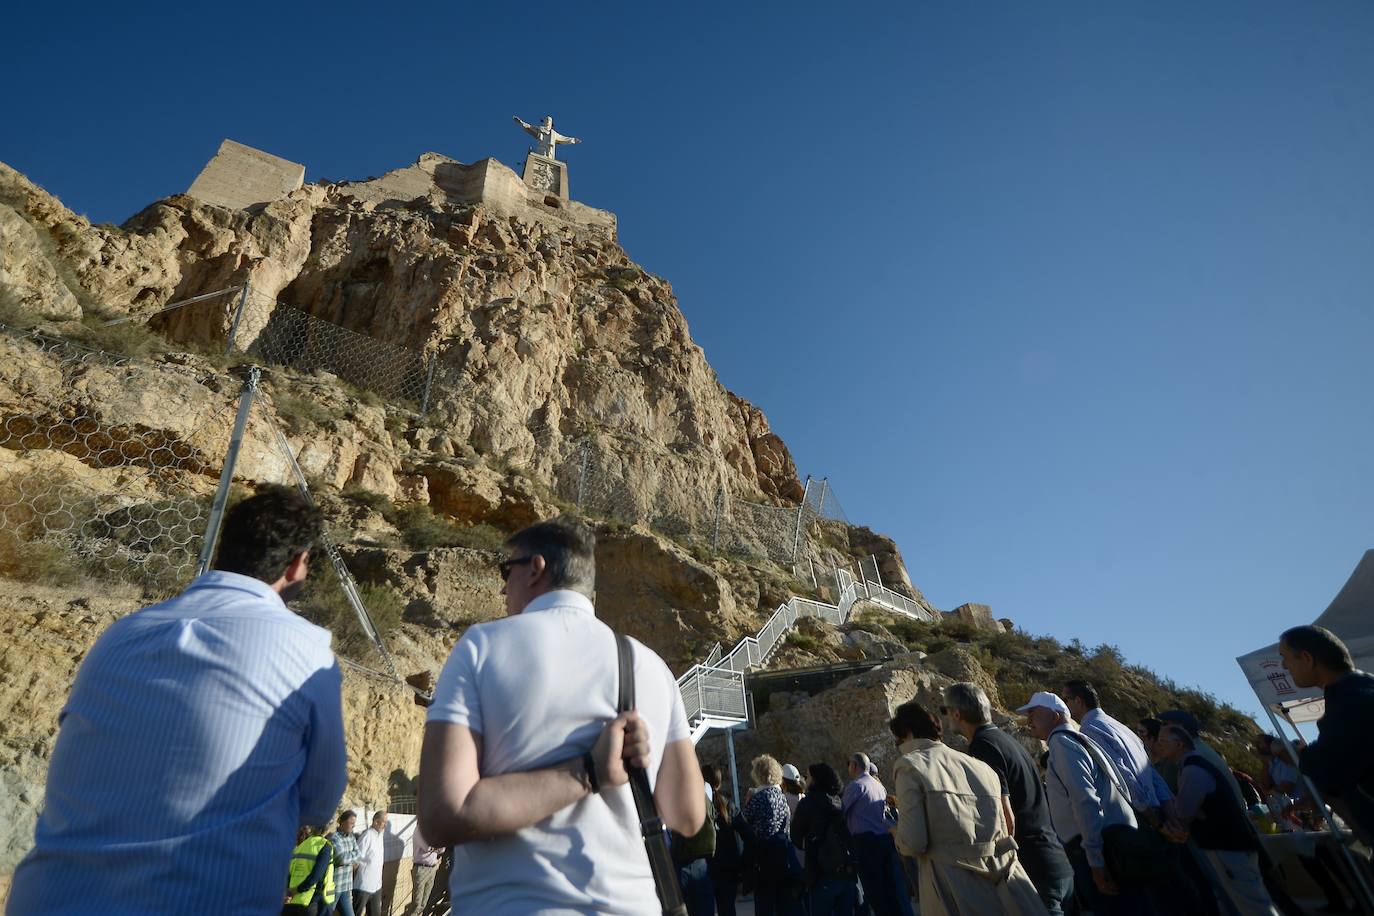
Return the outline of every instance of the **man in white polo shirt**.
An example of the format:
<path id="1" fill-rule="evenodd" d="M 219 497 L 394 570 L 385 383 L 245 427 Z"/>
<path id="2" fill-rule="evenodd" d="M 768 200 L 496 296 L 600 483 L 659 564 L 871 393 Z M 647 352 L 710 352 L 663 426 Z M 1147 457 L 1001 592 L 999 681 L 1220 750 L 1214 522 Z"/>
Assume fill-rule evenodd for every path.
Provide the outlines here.
<path id="1" fill-rule="evenodd" d="M 705 792 L 675 679 L 657 654 L 633 640 L 636 713 L 617 716 L 618 658 L 614 632 L 596 618 L 590 598 L 595 582 L 594 534 L 579 521 L 558 519 L 528 527 L 507 540 L 507 557 L 501 564 L 508 617 L 470 627 L 453 651 L 439 679 L 425 730 L 419 781 L 419 828 L 431 842 L 453 847 L 452 896 L 454 913 L 499 914 L 530 913 L 642 914 L 659 912 L 656 892 L 624 764 L 647 765 L 657 807 L 666 826 L 688 837 L 696 833 L 705 818 Z"/>

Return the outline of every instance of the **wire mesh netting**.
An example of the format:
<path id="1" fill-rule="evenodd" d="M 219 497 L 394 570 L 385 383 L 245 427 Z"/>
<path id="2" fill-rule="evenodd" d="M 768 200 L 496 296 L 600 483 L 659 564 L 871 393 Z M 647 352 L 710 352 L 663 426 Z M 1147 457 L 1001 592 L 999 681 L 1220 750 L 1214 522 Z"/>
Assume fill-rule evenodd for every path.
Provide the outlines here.
<path id="1" fill-rule="evenodd" d="M 628 487 L 622 457 L 587 440 L 578 445 L 557 472 L 557 493 L 584 512 L 630 524 L 641 523 L 685 545 L 745 559 L 767 560 L 789 566 L 805 553 L 814 512 L 807 501 L 798 506 L 775 506 L 734 498 L 722 486 L 688 494 L 663 488 L 636 493 Z"/>
<path id="2" fill-rule="evenodd" d="M 421 411 L 426 407 L 435 369 L 435 361 L 419 352 L 396 346 L 320 319 L 288 306 L 276 304 L 269 319 L 249 345 L 248 352 L 258 355 L 267 362 L 306 371 L 326 371 L 351 384 L 372 391 L 393 402 L 401 402 Z"/>
<path id="3" fill-rule="evenodd" d="M 354 386 L 371 391 L 390 401 L 424 413 L 434 388 L 439 367 L 433 355 L 393 344 L 341 326 L 249 289 L 231 290 L 224 295 L 188 300 L 185 307 L 159 313 L 150 320 L 149 327 L 182 344 L 242 352 L 266 362 L 306 372 L 325 371 Z"/>
<path id="4" fill-rule="evenodd" d="M 253 454 L 236 467 L 252 469 L 231 491 L 239 498 L 263 483 L 289 484 L 310 495 L 275 416 L 254 403 L 258 371 L 249 369 L 246 380 L 153 370 L 125 358 L 32 331 L 16 331 L 0 324 L 0 576 L 63 587 L 100 588 L 102 583 L 133 584 L 150 600 L 170 596 L 187 586 L 207 559 L 206 536 L 218 522 L 212 507 L 225 463 L 236 464 L 233 430 L 242 406 Z M 366 607 L 374 597 L 391 618 L 400 618 L 400 600 L 386 589 L 357 585 L 332 538 L 326 536 L 306 592 L 292 605 L 307 618 L 334 631 L 339 654 L 393 680 L 396 675 L 385 642 Z"/>
<path id="5" fill-rule="evenodd" d="M 827 477 L 814 482 L 807 492 L 807 505 L 810 512 L 819 517 L 839 521 L 849 525 L 848 518 L 839 502 Z"/>
<path id="6" fill-rule="evenodd" d="M 151 595 L 172 594 L 195 574 L 221 458 L 212 447 L 226 438 L 233 414 L 233 395 L 197 388 L 178 403 L 175 389 L 138 390 L 145 377 L 129 360 L 33 332 L 12 333 L 5 327 L 0 343 L 7 368 L 0 376 L 0 571 L 15 578 L 75 581 L 101 579 L 137 584 Z M 196 421 L 179 429 L 157 421 L 172 412 Z"/>

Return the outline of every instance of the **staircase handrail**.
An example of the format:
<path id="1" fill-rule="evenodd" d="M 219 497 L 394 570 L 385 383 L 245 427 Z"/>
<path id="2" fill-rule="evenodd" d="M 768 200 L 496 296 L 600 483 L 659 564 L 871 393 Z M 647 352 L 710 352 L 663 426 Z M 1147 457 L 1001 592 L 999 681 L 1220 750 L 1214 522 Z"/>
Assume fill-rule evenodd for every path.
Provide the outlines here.
<path id="1" fill-rule="evenodd" d="M 743 637 L 727 654 L 721 655 L 722 645 L 718 642 L 709 651 L 704 663 L 693 664 L 677 681 L 695 742 L 713 724 L 747 721 L 747 697 L 743 680 L 748 669 L 764 664 L 800 617 L 818 617 L 838 626 L 847 622 L 854 605 L 861 598 L 871 598 L 874 591 L 881 589 L 879 600 L 886 604 L 894 603 L 885 593 L 904 599 L 917 607 L 911 599 L 876 584 L 858 580 L 846 571 L 837 569 L 837 583 L 840 587 L 839 601 L 835 605 L 795 595 L 775 609 L 756 635 Z"/>

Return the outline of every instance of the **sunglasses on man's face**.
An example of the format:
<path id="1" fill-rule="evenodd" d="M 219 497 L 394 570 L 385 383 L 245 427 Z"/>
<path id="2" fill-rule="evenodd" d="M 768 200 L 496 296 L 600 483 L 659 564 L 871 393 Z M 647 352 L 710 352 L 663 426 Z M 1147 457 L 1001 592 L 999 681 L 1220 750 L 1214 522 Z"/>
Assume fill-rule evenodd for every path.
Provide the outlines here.
<path id="1" fill-rule="evenodd" d="M 515 566 L 529 563 L 533 558 L 533 556 L 524 556 L 526 557 L 512 558 L 501 561 L 498 566 L 501 577 L 503 581 L 508 581 L 511 574 Z"/>

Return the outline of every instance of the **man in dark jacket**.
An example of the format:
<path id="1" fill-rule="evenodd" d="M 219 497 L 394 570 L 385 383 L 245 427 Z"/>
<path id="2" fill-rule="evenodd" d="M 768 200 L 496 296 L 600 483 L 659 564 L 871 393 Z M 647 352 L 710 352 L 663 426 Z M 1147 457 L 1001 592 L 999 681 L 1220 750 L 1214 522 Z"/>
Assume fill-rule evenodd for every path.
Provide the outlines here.
<path id="1" fill-rule="evenodd" d="M 1061 916 L 1073 891 L 1073 869 L 1052 827 L 1044 788 L 1034 761 L 1017 740 L 990 722 L 990 704 L 985 692 L 974 683 L 957 683 L 945 688 L 942 711 L 956 730 L 969 740 L 968 754 L 988 764 L 1000 776 L 1004 793 L 1010 797 L 1013 823 L 1010 827 L 1018 847 L 1017 855 L 1051 916 Z"/>
<path id="2" fill-rule="evenodd" d="M 1374 719 L 1374 676 L 1356 669 L 1345 643 L 1328 630 L 1317 626 L 1299 626 L 1282 633 L 1279 649 L 1286 668 L 1298 687 L 1322 687 L 1325 695 L 1325 713 L 1317 723 L 1319 738 L 1300 752 L 1299 768 L 1340 811 L 1365 843 L 1374 842 L 1374 741 L 1369 741 L 1369 728 Z"/>

